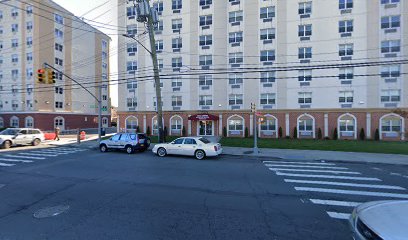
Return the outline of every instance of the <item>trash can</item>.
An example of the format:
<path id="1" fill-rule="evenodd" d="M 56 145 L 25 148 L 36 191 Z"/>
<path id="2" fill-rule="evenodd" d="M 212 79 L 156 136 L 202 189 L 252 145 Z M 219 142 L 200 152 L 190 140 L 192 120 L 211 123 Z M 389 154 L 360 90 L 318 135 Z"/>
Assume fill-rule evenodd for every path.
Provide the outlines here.
<path id="1" fill-rule="evenodd" d="M 101 128 L 101 136 L 105 136 L 106 135 L 106 131 L 105 128 Z"/>

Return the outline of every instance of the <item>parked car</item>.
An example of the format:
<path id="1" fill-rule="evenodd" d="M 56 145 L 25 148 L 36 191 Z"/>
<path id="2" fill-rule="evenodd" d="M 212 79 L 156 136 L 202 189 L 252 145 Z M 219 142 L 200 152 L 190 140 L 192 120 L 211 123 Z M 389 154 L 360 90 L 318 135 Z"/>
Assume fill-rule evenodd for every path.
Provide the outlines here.
<path id="1" fill-rule="evenodd" d="M 163 157 L 169 154 L 181 155 L 192 156 L 199 160 L 203 159 L 207 156 L 217 156 L 222 153 L 222 146 L 218 143 L 211 143 L 208 139 L 201 137 L 182 137 L 175 140 L 169 143 L 157 144 L 154 147 L 152 151 L 154 153 L 161 157 Z"/>
<path id="2" fill-rule="evenodd" d="M 110 138 L 106 140 L 101 141 L 100 144 L 100 151 L 102 152 L 106 152 L 112 149 L 113 150 L 124 150 L 129 154 L 133 153 L 134 151 L 138 151 L 142 152 L 149 148 L 150 144 L 150 138 L 148 138 L 146 134 L 142 133 L 117 133 Z"/>
<path id="3" fill-rule="evenodd" d="M 404 240 L 408 239 L 408 200 L 390 200 L 388 201 L 377 201 L 365 203 L 360 205 L 355 208 L 350 218 L 350 225 L 353 232 L 353 238 L 356 240 Z"/>
<path id="4" fill-rule="evenodd" d="M 32 128 L 8 128 L 0 132 L 0 146 L 4 149 L 10 148 L 11 146 L 24 145 L 30 144 L 34 146 L 38 146 L 41 142 L 45 140 L 44 135 L 44 134 L 41 130 Z"/>

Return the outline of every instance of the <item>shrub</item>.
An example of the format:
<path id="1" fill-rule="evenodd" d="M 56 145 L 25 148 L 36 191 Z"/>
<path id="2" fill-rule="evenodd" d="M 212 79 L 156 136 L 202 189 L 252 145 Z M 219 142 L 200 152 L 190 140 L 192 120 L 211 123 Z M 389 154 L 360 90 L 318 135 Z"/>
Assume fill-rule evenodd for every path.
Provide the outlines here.
<path id="1" fill-rule="evenodd" d="M 297 139 L 297 135 L 298 131 L 297 133 L 297 127 L 294 127 L 293 134 L 293 138 L 296 139 Z"/>
<path id="2" fill-rule="evenodd" d="M 330 138 L 328 137 L 323 138 L 326 140 L 330 140 Z"/>
<path id="3" fill-rule="evenodd" d="M 249 132 L 247 127 L 245 127 L 245 138 L 248 138 L 249 136 Z"/>
<path id="4" fill-rule="evenodd" d="M 186 136 L 186 131 L 184 125 L 182 128 L 182 136 Z"/>
<path id="5" fill-rule="evenodd" d="M 338 131 L 336 127 L 333 132 L 333 137 L 332 138 L 333 140 L 337 140 L 338 138 Z"/>
<path id="6" fill-rule="evenodd" d="M 227 137 L 227 129 L 224 125 L 223 130 L 223 134 L 222 132 L 223 136 L 223 137 Z"/>
<path id="7" fill-rule="evenodd" d="M 291 137 L 290 136 L 286 136 L 285 139 L 291 139 Z"/>
<path id="8" fill-rule="evenodd" d="M 137 125 L 136 130 L 137 133 L 140 132 L 139 125 L 138 127 Z"/>
<path id="9" fill-rule="evenodd" d="M 283 135 L 283 131 L 282 127 L 279 127 L 278 132 L 278 137 L 281 138 L 282 138 Z"/>
<path id="10" fill-rule="evenodd" d="M 365 140 L 366 136 L 365 133 L 364 128 L 361 128 L 359 135 L 359 139 L 361 140 Z"/>
<path id="11" fill-rule="evenodd" d="M 146 134 L 149 136 L 151 135 L 150 126 L 147 126 Z"/>
<path id="12" fill-rule="evenodd" d="M 380 135 L 378 127 L 375 132 L 375 137 L 373 138 L 377 141 L 381 140 L 380 139 Z"/>
<path id="13" fill-rule="evenodd" d="M 322 139 L 322 133 L 321 128 L 318 128 L 318 132 L 317 136 L 318 134 L 318 139 Z"/>

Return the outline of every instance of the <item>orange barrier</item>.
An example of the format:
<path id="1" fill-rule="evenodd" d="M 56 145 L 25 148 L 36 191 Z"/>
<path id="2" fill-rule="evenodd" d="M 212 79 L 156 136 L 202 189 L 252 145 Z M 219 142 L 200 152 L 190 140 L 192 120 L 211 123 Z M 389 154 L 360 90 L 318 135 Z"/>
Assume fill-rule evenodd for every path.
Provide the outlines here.
<path id="1" fill-rule="evenodd" d="M 54 140 L 55 138 L 55 133 L 44 133 L 45 140 Z"/>

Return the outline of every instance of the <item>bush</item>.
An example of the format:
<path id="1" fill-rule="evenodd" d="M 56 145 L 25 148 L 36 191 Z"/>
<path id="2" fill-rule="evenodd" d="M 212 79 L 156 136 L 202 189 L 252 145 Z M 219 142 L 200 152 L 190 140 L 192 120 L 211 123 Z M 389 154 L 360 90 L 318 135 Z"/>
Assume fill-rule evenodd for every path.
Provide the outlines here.
<path id="1" fill-rule="evenodd" d="M 285 139 L 291 139 L 291 137 L 290 136 L 286 136 Z"/>
<path id="2" fill-rule="evenodd" d="M 182 136 L 186 136 L 186 131 L 184 125 L 182 128 Z"/>
<path id="3" fill-rule="evenodd" d="M 338 138 L 338 131 L 336 127 L 333 132 L 333 137 L 332 138 L 333 140 L 337 140 Z"/>
<path id="4" fill-rule="evenodd" d="M 140 132 L 139 125 L 138 127 L 137 125 L 136 130 L 137 133 Z"/>
<path id="5" fill-rule="evenodd" d="M 322 139 L 322 132 L 321 128 L 318 128 L 318 135 L 317 133 L 318 137 L 319 140 Z"/>
<path id="6" fill-rule="evenodd" d="M 146 135 L 150 136 L 151 135 L 150 126 L 147 126 Z"/>
<path id="7" fill-rule="evenodd" d="M 293 134 L 293 138 L 296 139 L 297 139 L 298 136 L 296 135 L 298 134 L 297 127 L 294 127 Z"/>
<path id="8" fill-rule="evenodd" d="M 227 129 L 224 125 L 223 130 L 223 134 L 222 132 L 223 137 L 227 137 Z"/>
<path id="9" fill-rule="evenodd" d="M 365 133 L 364 128 L 361 128 L 359 135 L 359 139 L 361 140 L 365 140 L 366 136 Z"/>
<path id="10" fill-rule="evenodd" d="M 378 127 L 375 132 L 375 137 L 373 138 L 377 141 L 381 140 L 380 139 L 380 135 Z"/>
<path id="11" fill-rule="evenodd" d="M 249 132 L 247 127 L 245 127 L 245 138 L 248 138 L 249 136 Z"/>
<path id="12" fill-rule="evenodd" d="M 278 137 L 281 138 L 282 138 L 283 135 L 283 131 L 282 127 L 279 127 L 278 132 Z"/>
<path id="13" fill-rule="evenodd" d="M 330 138 L 328 137 L 323 138 L 326 140 L 330 140 Z"/>

